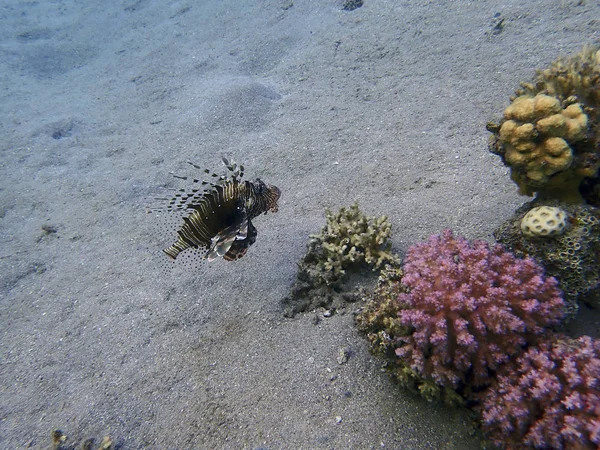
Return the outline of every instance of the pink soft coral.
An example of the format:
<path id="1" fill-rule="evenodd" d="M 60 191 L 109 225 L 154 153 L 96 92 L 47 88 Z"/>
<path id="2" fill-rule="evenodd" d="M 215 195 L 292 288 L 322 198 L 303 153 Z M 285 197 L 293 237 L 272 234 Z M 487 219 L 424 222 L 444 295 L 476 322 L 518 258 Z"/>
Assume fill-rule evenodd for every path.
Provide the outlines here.
<path id="1" fill-rule="evenodd" d="M 494 370 L 545 331 L 545 327 L 558 323 L 563 314 L 563 301 L 555 279 L 544 277 L 542 268 L 530 259 L 518 259 L 499 245 L 491 246 L 483 241 L 469 242 L 461 237 L 454 237 L 450 230 L 446 230 L 439 236 L 432 236 L 429 241 L 411 247 L 407 255 L 402 282 L 410 291 L 406 294 L 400 294 L 399 300 L 406 307 L 399 314 L 401 324 L 412 328 L 413 332 L 399 338 L 396 354 L 408 367 L 426 380 L 431 380 L 440 386 L 455 389 L 466 383 L 472 386 L 483 386 L 489 384 L 490 370 Z"/>
<path id="2" fill-rule="evenodd" d="M 506 449 L 528 448 L 545 449 L 593 449 L 600 448 L 600 345 L 600 341 L 584 336 L 576 340 L 559 335 L 553 341 L 543 342 L 538 346 L 532 347 L 524 354 L 505 366 L 499 371 L 496 382 L 486 392 L 481 408 L 484 429 L 495 444 Z"/>

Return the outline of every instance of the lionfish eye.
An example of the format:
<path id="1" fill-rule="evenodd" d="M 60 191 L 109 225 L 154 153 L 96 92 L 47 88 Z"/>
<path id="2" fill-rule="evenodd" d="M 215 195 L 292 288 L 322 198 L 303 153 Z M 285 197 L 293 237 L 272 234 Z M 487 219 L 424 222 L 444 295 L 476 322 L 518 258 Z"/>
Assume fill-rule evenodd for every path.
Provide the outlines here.
<path id="1" fill-rule="evenodd" d="M 263 181 L 258 178 L 257 178 L 254 185 L 255 189 L 255 192 L 259 195 L 263 195 L 267 188 L 266 185 Z"/>

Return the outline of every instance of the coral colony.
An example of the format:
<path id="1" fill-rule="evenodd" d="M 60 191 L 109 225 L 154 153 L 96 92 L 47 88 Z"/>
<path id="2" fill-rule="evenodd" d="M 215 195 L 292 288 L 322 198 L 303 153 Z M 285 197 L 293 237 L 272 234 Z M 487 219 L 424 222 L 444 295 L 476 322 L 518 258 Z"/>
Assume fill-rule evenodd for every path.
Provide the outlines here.
<path id="1" fill-rule="evenodd" d="M 339 281 L 346 273 L 347 269 L 354 265 L 365 263 L 375 270 L 388 263 L 396 261 L 395 257 L 390 253 L 391 244 L 389 240 L 391 233 L 391 225 L 386 216 L 378 217 L 366 217 L 360 209 L 357 202 L 347 208 L 342 207 L 336 214 L 326 209 L 326 224 L 319 235 L 310 235 L 309 253 L 314 260 L 319 276 L 325 284 L 332 285 Z"/>
<path id="2" fill-rule="evenodd" d="M 403 385 L 416 388 L 428 399 L 443 397 L 446 401 L 455 402 L 462 396 L 469 398 L 471 388 L 480 388 L 490 383 L 490 374 L 529 343 L 534 342 L 546 333 L 548 327 L 559 323 L 563 315 L 563 302 L 555 279 L 544 277 L 542 268 L 530 259 L 519 260 L 499 245 L 491 246 L 483 241 L 469 242 L 461 237 L 455 237 L 449 229 L 438 236 L 433 236 L 426 242 L 411 247 L 405 260 L 400 280 L 401 288 L 380 290 L 381 296 L 375 296 L 358 317 L 359 327 L 369 335 L 371 342 L 390 346 L 398 359 L 393 364 L 393 374 Z M 374 324 L 383 324 L 383 334 L 379 333 Z M 391 311 L 398 319 L 385 319 Z M 398 293 L 391 300 L 388 292 Z M 382 336 L 391 336 L 387 342 Z"/>
<path id="3" fill-rule="evenodd" d="M 300 312 L 322 307 L 332 311 L 342 308 L 349 300 L 356 301 L 358 296 L 344 292 L 344 283 L 347 272 L 364 264 L 375 271 L 387 264 L 398 264 L 399 258 L 391 252 L 391 225 L 386 216 L 376 217 L 366 217 L 356 202 L 348 208 L 342 207 L 336 214 L 326 209 L 326 224 L 318 235 L 311 235 L 306 254 L 298 264 L 297 279 L 288 296 L 283 299 L 284 315 L 291 317 Z"/>
<path id="4" fill-rule="evenodd" d="M 401 325 L 412 328 L 413 332 L 400 338 L 395 354 L 420 375 L 442 386 L 449 385 L 455 389 L 466 381 L 475 386 L 485 385 L 489 380 L 489 371 L 496 369 L 525 345 L 544 333 L 549 326 L 558 324 L 562 316 L 563 303 L 555 279 L 543 277 L 543 269 L 530 259 L 519 260 L 499 245 L 490 246 L 484 241 L 469 242 L 461 237 L 454 237 L 451 231 L 445 230 L 442 235 L 431 237 L 428 242 L 411 247 L 405 261 L 402 281 L 410 293 L 400 294 L 398 301 L 405 306 L 399 313 Z"/>

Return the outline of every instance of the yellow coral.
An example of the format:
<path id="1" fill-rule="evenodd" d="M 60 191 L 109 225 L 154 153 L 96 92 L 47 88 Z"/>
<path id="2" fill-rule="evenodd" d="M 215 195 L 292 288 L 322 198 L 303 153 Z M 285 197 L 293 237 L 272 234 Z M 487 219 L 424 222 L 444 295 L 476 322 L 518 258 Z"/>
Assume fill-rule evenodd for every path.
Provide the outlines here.
<path id="1" fill-rule="evenodd" d="M 565 116 L 567 129 L 565 135 L 566 139 L 572 142 L 576 142 L 585 138 L 588 125 L 588 118 L 579 104 L 571 104 L 561 113 Z"/>
<path id="2" fill-rule="evenodd" d="M 521 89 L 516 90 L 516 97 L 511 97 L 511 103 L 505 110 L 501 124 L 488 123 L 488 130 L 494 134 L 490 140 L 490 151 L 501 156 L 505 164 L 511 167 L 511 177 L 518 185 L 520 194 L 531 195 L 537 194 L 541 198 L 555 198 L 569 203 L 594 202 L 592 193 L 584 192 L 585 200 L 579 190 L 584 184 L 584 178 L 596 179 L 600 178 L 600 91 L 600 48 L 587 46 L 576 56 L 559 58 L 547 69 L 537 71 L 532 83 L 521 83 Z"/>
<path id="3" fill-rule="evenodd" d="M 587 118 L 580 105 L 574 104 L 563 109 L 557 98 L 543 94 L 539 94 L 533 97 L 526 95 L 516 98 L 510 106 L 505 109 L 504 116 L 505 120 L 499 130 L 499 139 L 505 150 L 505 160 L 516 172 L 520 172 L 522 181 L 541 187 L 555 174 L 569 169 L 573 161 L 573 151 L 570 145 L 584 138 L 587 130 Z"/>

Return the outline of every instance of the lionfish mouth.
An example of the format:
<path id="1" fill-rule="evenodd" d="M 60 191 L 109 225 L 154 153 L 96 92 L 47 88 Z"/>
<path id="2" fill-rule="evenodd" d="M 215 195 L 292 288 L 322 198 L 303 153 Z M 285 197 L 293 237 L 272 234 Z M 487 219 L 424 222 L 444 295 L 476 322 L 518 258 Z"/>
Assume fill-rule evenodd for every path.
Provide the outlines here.
<path id="1" fill-rule="evenodd" d="M 174 175 L 176 178 L 193 183 L 191 189 L 179 189 L 171 199 L 158 199 L 168 201 L 167 211 L 184 213 L 182 226 L 177 230 L 177 239 L 170 247 L 163 249 L 164 253 L 174 260 L 183 252 L 189 249 L 199 249 L 204 250 L 203 258 L 211 261 L 219 257 L 229 261 L 238 259 L 245 255 L 248 249 L 256 240 L 257 232 L 251 220 L 262 214 L 278 211 L 278 202 L 282 191 L 276 186 L 267 184 L 259 179 L 252 181 L 242 180 L 244 173 L 244 167 L 230 160 L 223 158 L 224 163 L 228 170 L 227 175 L 218 175 L 205 168 L 202 172 L 217 180 L 210 182 Z M 187 162 L 195 168 L 202 170 L 198 165 Z M 205 186 L 204 190 L 198 187 Z"/>

